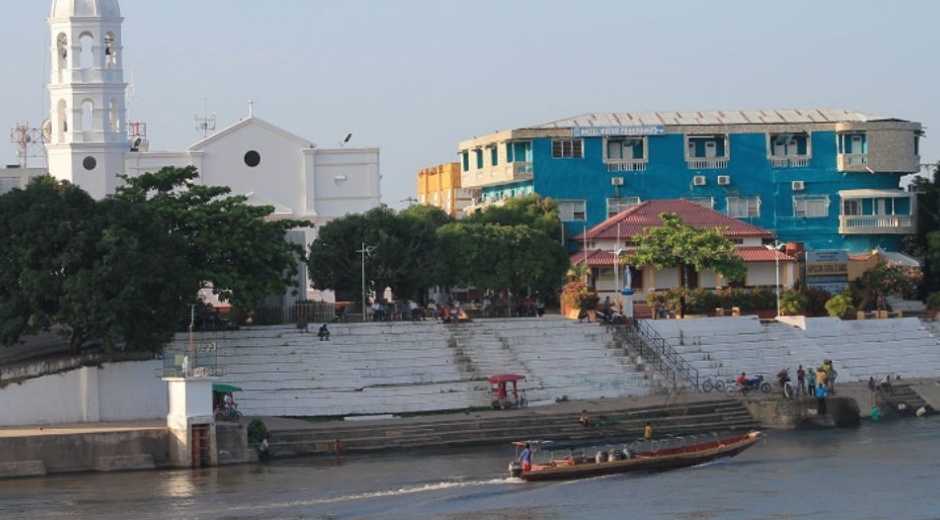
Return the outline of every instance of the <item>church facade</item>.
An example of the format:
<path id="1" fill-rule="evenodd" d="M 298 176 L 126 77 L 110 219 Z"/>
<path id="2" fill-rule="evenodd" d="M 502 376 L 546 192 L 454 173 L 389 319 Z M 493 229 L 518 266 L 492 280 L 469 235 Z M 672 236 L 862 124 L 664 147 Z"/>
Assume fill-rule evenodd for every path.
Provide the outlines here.
<path id="1" fill-rule="evenodd" d="M 165 166 L 196 166 L 203 184 L 231 187 L 233 194 L 247 196 L 249 204 L 274 206 L 272 218 L 307 219 L 318 226 L 347 214 L 365 212 L 381 204 L 378 148 L 358 148 L 320 149 L 312 142 L 292 134 L 255 116 L 250 105 L 247 117 L 181 151 L 153 151 L 140 125 L 127 123 L 123 55 L 122 18 L 118 0 L 53 0 L 49 23 L 51 40 L 50 115 L 44 129 L 50 174 L 57 178 L 70 181 L 99 199 L 115 192 L 121 182 L 117 174 L 133 176 L 156 171 Z M 316 228 L 312 227 L 294 231 L 292 240 L 303 240 L 307 247 L 316 237 Z M 308 288 L 308 297 L 318 296 Z"/>

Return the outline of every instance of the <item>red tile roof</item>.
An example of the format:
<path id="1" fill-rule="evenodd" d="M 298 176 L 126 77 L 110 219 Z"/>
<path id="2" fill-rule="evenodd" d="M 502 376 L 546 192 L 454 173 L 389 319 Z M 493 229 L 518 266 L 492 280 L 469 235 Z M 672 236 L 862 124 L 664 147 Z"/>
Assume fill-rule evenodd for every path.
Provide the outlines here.
<path id="1" fill-rule="evenodd" d="M 770 239 L 774 237 L 771 232 L 692 202 L 681 199 L 666 200 L 660 199 L 646 201 L 602 222 L 587 230 L 588 240 L 608 239 L 616 240 L 618 236 L 623 240 L 642 233 L 646 227 L 661 227 L 662 219 L 658 216 L 663 213 L 676 213 L 684 223 L 695 228 L 727 228 L 723 234 L 728 238 L 758 237 L 764 239 Z M 575 241 L 584 243 L 584 233 L 580 233 L 571 238 Z"/>
<path id="2" fill-rule="evenodd" d="M 752 246 L 750 247 L 740 247 L 736 249 L 737 255 L 746 263 L 775 262 L 775 254 L 778 262 L 796 262 L 795 258 L 782 252 L 772 250 L 762 246 Z M 570 262 L 573 265 L 579 265 L 584 264 L 586 256 L 588 266 L 594 268 L 611 268 L 614 264 L 614 256 L 611 251 L 599 250 L 590 250 L 586 252 L 582 251 L 571 255 Z"/>

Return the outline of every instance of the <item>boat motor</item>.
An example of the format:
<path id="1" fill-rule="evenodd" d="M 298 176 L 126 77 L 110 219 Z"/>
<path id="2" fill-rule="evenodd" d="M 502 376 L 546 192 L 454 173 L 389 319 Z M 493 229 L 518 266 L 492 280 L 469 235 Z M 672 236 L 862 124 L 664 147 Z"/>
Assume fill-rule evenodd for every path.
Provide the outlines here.
<path id="1" fill-rule="evenodd" d="M 511 477 L 515 478 L 519 478 L 522 473 L 522 468 L 521 464 L 517 461 L 511 461 L 508 468 Z"/>

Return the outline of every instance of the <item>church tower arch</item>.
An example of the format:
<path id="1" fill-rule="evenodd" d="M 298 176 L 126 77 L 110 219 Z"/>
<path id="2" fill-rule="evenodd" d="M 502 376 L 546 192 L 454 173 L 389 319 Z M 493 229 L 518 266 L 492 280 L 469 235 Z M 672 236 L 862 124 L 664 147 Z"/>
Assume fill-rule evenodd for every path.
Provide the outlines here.
<path id="1" fill-rule="evenodd" d="M 54 176 L 74 183 L 99 199 L 115 191 L 120 182 L 116 175 L 124 172 L 125 155 L 130 149 L 130 140 L 126 132 L 126 85 L 123 75 L 121 30 L 123 21 L 117 0 L 52 0 L 49 22 L 53 60 L 49 86 L 51 115 L 54 130 L 51 141 L 46 145 L 50 173 Z M 89 157 L 94 158 L 95 168 L 89 168 Z"/>

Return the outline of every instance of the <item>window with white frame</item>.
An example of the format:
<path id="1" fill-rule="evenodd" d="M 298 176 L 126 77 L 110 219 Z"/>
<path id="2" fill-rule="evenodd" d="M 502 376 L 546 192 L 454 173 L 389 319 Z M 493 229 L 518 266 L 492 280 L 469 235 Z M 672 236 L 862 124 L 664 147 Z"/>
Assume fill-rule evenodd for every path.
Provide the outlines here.
<path id="1" fill-rule="evenodd" d="M 640 204 L 640 197 L 618 197 L 616 198 L 607 198 L 607 214 L 608 218 L 612 217 L 630 208 Z"/>
<path id="2" fill-rule="evenodd" d="M 714 209 L 714 199 L 711 197 L 684 197 L 683 199 L 694 204 L 696 204 L 709 209 Z"/>
<path id="3" fill-rule="evenodd" d="M 563 200 L 558 202 L 559 219 L 564 222 L 581 221 L 586 221 L 586 200 Z"/>
<path id="4" fill-rule="evenodd" d="M 862 214 L 862 204 L 860 200 L 854 199 L 850 199 L 846 200 L 843 200 L 842 209 L 842 215 L 848 215 L 853 216 Z"/>
<path id="5" fill-rule="evenodd" d="M 729 197 L 726 199 L 727 203 L 727 214 L 732 217 L 739 218 L 760 217 L 760 197 Z"/>
<path id="6" fill-rule="evenodd" d="M 583 158 L 583 139 L 552 139 L 552 158 Z"/>
<path id="7" fill-rule="evenodd" d="M 817 196 L 795 196 L 793 199 L 794 217 L 819 218 L 828 217 L 829 197 L 824 195 Z"/>

